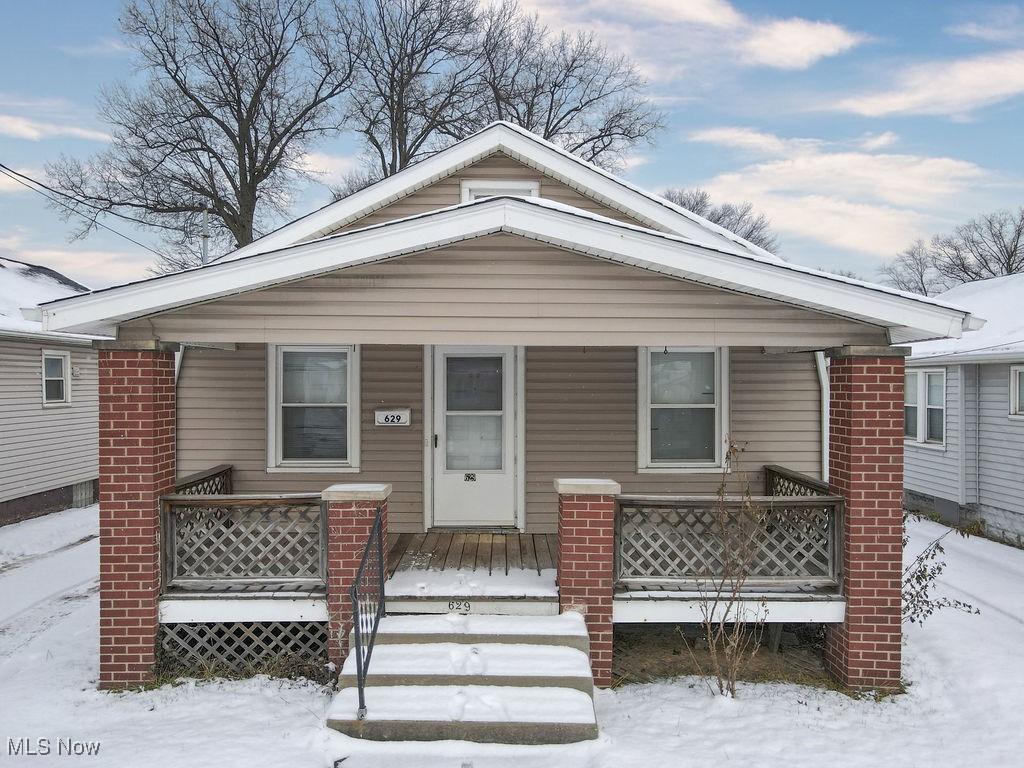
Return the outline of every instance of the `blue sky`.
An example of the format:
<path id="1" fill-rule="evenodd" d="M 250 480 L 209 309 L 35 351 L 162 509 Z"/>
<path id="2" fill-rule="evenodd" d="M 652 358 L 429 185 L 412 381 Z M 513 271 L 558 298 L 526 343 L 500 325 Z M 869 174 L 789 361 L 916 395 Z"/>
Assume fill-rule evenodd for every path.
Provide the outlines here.
<path id="1" fill-rule="evenodd" d="M 959 2 L 751 2 L 720 0 L 525 0 L 553 27 L 592 30 L 637 61 L 650 81 L 650 94 L 667 112 L 667 126 L 652 147 L 640 147 L 629 159 L 628 178 L 650 189 L 702 185 L 720 200 L 748 200 L 771 217 L 785 258 L 812 266 L 849 269 L 872 280 L 879 265 L 917 238 L 944 231 L 981 212 L 1024 205 L 1024 5 Z M 0 5 L 0 162 L 39 177 L 45 163 L 63 153 L 84 157 L 103 149 L 105 128 L 95 114 L 95 99 L 103 85 L 132 76 L 131 58 L 118 37 L 116 0 L 4 2 Z M 145 275 L 153 255 L 110 234 L 98 232 L 79 242 L 68 242 L 69 227 L 34 194 L 0 178 L 0 255 L 50 265 L 96 288 Z M 325 140 L 308 159 L 329 183 L 354 164 L 359 147 L 350 135 Z M 326 184 L 313 182 L 297 194 L 292 212 L 297 216 L 328 201 Z M 109 224 L 142 241 L 157 246 L 154 236 L 115 219 Z"/>

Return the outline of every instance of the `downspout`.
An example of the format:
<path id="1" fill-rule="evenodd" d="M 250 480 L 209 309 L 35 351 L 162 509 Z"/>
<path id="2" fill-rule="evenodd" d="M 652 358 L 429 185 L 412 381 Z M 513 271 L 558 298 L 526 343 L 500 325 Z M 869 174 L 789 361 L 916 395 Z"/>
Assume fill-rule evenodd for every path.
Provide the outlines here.
<path id="1" fill-rule="evenodd" d="M 820 390 L 821 426 L 821 479 L 827 483 L 829 479 L 829 458 L 830 444 L 829 439 L 830 405 L 830 392 L 828 362 L 823 351 L 816 351 L 814 354 Z"/>

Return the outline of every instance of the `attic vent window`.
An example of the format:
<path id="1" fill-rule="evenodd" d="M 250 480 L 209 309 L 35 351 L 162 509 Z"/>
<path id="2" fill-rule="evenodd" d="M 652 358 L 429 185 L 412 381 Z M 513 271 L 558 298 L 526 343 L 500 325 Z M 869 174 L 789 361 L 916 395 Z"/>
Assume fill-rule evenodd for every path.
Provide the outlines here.
<path id="1" fill-rule="evenodd" d="M 488 197 L 503 196 L 538 197 L 540 190 L 540 182 L 535 180 L 471 179 L 463 179 L 461 183 L 461 198 L 463 203 Z"/>

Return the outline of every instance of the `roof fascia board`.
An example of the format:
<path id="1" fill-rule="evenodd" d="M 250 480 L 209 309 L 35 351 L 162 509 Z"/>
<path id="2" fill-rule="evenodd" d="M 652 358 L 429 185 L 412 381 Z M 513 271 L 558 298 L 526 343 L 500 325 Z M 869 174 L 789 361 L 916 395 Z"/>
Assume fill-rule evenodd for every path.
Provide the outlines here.
<path id="1" fill-rule="evenodd" d="M 931 356 L 911 357 L 907 358 L 906 362 L 908 366 L 926 366 L 934 364 L 964 364 L 1005 363 L 1024 362 L 1024 351 L 1017 350 L 997 353 L 975 352 L 968 352 L 941 354 Z"/>
<path id="2" fill-rule="evenodd" d="M 967 312 L 836 280 L 683 242 L 676 238 L 587 217 L 517 199 L 497 198 L 400 221 L 387 223 L 245 259 L 214 263 L 202 268 L 101 293 L 68 298 L 42 307 L 45 330 L 61 330 L 123 320 L 198 302 L 440 246 L 468 238 L 503 231 L 674 277 L 755 295 L 889 327 L 908 337 L 960 337 Z M 359 256 L 338 259 L 338 246 Z"/>

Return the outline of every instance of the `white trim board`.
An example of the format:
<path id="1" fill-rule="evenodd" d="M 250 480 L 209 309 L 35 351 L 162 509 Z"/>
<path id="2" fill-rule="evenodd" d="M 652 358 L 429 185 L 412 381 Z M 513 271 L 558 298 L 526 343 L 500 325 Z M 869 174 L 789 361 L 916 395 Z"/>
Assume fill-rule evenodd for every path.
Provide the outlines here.
<path id="1" fill-rule="evenodd" d="M 970 312 L 929 299 L 789 264 L 770 262 L 718 251 L 681 238 L 622 223 L 538 198 L 497 197 L 476 201 L 239 260 L 218 262 L 204 267 L 41 305 L 46 330 L 108 328 L 129 319 L 344 268 L 373 263 L 493 233 L 507 232 L 605 260 L 640 268 L 670 277 L 757 296 L 888 328 L 892 337 L 909 338 L 957 337 L 977 324 Z"/>
<path id="2" fill-rule="evenodd" d="M 203 597 L 173 598 L 163 597 L 159 603 L 159 623 L 171 623 L 242 622 L 247 621 L 328 621 L 327 598 L 285 597 L 279 594 L 272 598 Z"/>
<path id="3" fill-rule="evenodd" d="M 840 623 L 845 620 L 846 601 L 840 598 L 828 599 L 809 599 L 805 596 L 788 598 L 774 596 L 770 599 L 753 597 L 738 601 L 733 609 L 742 611 L 749 621 L 759 620 L 769 623 Z M 700 623 L 704 621 L 702 597 L 677 597 L 666 591 L 665 597 L 651 598 L 647 592 L 635 597 L 622 597 L 617 594 L 613 600 L 612 623 Z"/>

